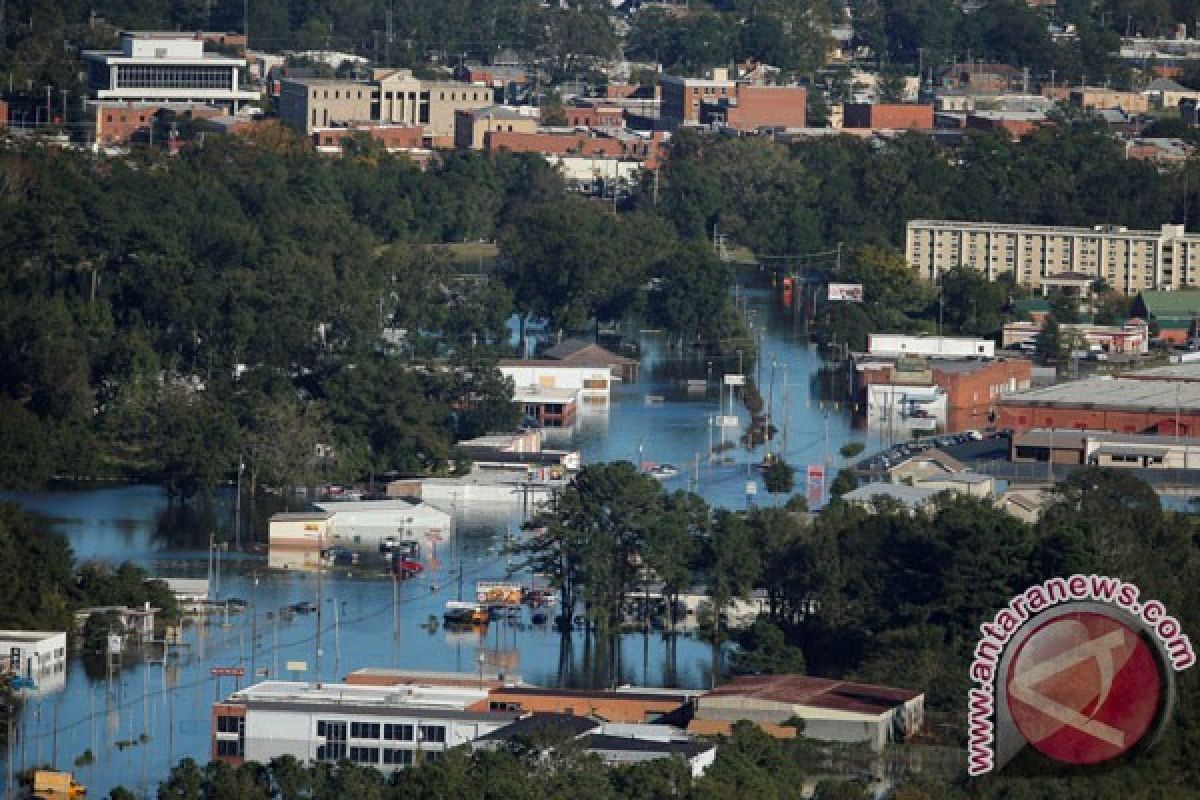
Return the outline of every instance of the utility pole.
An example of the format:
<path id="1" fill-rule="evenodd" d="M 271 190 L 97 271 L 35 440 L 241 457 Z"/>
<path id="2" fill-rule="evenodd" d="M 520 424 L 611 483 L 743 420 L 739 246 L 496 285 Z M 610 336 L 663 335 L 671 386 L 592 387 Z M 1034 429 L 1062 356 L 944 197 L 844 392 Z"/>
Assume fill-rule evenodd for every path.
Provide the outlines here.
<path id="1" fill-rule="evenodd" d="M 62 104 L 62 122 L 65 128 L 68 124 L 68 114 L 67 97 L 69 93 L 67 89 L 60 89 L 60 92 Z M 0 5 L 3 5 L 4 0 L 0 0 Z"/>
<path id="2" fill-rule="evenodd" d="M 322 604 L 322 588 L 323 556 L 322 552 L 323 532 L 318 534 L 318 555 L 316 567 L 317 571 L 316 631 L 315 636 L 314 669 L 318 689 L 321 684 L 320 662 L 321 650 Z"/>
<path id="3" fill-rule="evenodd" d="M 251 637 L 251 678 L 255 677 L 256 671 L 257 641 L 257 608 L 256 604 L 257 592 L 257 588 L 259 583 L 257 569 L 252 574 L 253 577 L 251 601 L 250 607 L 252 628 Z"/>
<path id="4" fill-rule="evenodd" d="M 52 122 L 52 114 L 51 95 L 52 87 L 48 85 L 45 87 L 46 91 L 46 111 L 47 115 L 46 120 L 46 126 L 50 126 Z"/>
<path id="5" fill-rule="evenodd" d="M 240 535 L 241 521 L 241 484 L 244 467 L 244 462 L 240 454 L 239 459 L 236 484 L 235 507 L 235 549 L 240 551 L 241 547 Z"/>
<path id="6" fill-rule="evenodd" d="M 249 0 L 243 0 L 243 34 L 246 41 L 245 48 L 248 55 L 249 47 L 249 15 L 248 10 Z"/>

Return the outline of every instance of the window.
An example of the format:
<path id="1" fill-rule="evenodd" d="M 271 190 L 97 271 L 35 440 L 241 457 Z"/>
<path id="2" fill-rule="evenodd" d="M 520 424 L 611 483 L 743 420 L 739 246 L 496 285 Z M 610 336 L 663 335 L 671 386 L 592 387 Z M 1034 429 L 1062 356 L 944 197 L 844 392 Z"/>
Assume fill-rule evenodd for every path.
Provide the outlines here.
<path id="1" fill-rule="evenodd" d="M 380 763 L 380 749 L 376 747 L 349 747 L 349 761 L 359 764 L 376 764 Z"/>
<path id="2" fill-rule="evenodd" d="M 352 722 L 350 726 L 350 737 L 362 739 L 378 739 L 380 735 L 380 725 L 377 723 Z"/>
<path id="3" fill-rule="evenodd" d="M 446 732 L 444 726 L 427 725 L 421 725 L 419 728 L 419 740 L 428 743 L 445 743 L 446 739 Z"/>
<path id="4" fill-rule="evenodd" d="M 411 765 L 413 762 L 413 751 L 402 749 L 389 749 L 383 749 L 383 763 L 394 765 Z"/>
<path id="5" fill-rule="evenodd" d="M 220 733 L 237 733 L 241 731 L 244 724 L 244 717 L 223 715 L 217 717 L 217 731 Z"/>
<path id="6" fill-rule="evenodd" d="M 336 741 L 345 742 L 347 737 L 347 723 L 344 721 L 328 721 L 320 720 L 317 724 L 317 737 L 323 737 L 328 741 Z"/>
<path id="7" fill-rule="evenodd" d="M 343 741 L 339 743 L 331 743 L 319 746 L 317 750 L 316 760 L 323 761 L 336 762 L 346 758 L 347 746 Z"/>
<path id="8" fill-rule="evenodd" d="M 243 754 L 241 740 L 217 740 L 216 745 L 216 755 L 219 757 L 241 757 Z"/>
<path id="9" fill-rule="evenodd" d="M 413 741 L 414 727 L 410 724 L 386 724 L 383 728 L 383 738 L 392 741 Z"/>
<path id="10" fill-rule="evenodd" d="M 521 711 L 522 709 L 521 704 L 516 702 L 507 702 L 493 701 L 489 703 L 489 710 L 494 711 Z"/>

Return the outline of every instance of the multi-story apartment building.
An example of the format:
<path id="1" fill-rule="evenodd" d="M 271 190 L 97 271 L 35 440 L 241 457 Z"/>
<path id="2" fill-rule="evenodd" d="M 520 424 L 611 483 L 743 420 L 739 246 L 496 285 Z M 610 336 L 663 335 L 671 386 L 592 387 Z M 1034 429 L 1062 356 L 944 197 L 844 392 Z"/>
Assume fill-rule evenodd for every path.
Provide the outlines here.
<path id="1" fill-rule="evenodd" d="M 485 86 L 448 81 L 428 81 L 416 78 L 407 70 L 376 70 L 370 81 L 297 78 L 283 80 L 280 91 L 279 114 L 284 123 L 309 136 L 315 129 L 367 122 L 421 126 L 434 144 L 453 145 L 456 111 L 484 108 L 493 104 L 493 91 Z"/>
<path id="2" fill-rule="evenodd" d="M 300 682 L 266 681 L 240 690 L 213 706 L 211 757 L 236 765 L 248 760 L 264 763 L 289 753 L 302 761 L 337 762 L 344 759 L 388 772 L 439 756 L 448 748 L 469 742 L 508 724 L 522 715 L 514 711 L 468 710 L 473 705 L 487 702 L 487 688 L 418 683 L 389 686 L 339 684 L 315 685 Z"/>
<path id="3" fill-rule="evenodd" d="M 907 261 L 925 278 L 936 282 L 941 272 L 958 267 L 975 269 L 993 280 L 1004 274 L 1012 274 L 1018 284 L 1040 290 L 1062 289 L 1087 294 L 1095 281 L 1102 280 L 1117 290 L 1133 296 L 1144 290 L 1200 287 L 1200 234 L 1188 233 L 1182 225 L 1164 224 L 1160 230 L 1132 230 L 1119 226 L 1108 225 L 1091 228 L 1021 225 L 940 220 L 912 220 L 907 224 L 905 252 Z"/>
<path id="4" fill-rule="evenodd" d="M 257 90 L 242 88 L 239 75 L 246 69 L 246 59 L 204 52 L 204 41 L 194 36 L 175 32 L 122 32 L 120 51 L 84 51 L 82 55 L 88 67 L 89 91 L 96 100 L 141 103 L 191 103 L 220 105 L 236 110 L 239 104 L 259 99 Z"/>

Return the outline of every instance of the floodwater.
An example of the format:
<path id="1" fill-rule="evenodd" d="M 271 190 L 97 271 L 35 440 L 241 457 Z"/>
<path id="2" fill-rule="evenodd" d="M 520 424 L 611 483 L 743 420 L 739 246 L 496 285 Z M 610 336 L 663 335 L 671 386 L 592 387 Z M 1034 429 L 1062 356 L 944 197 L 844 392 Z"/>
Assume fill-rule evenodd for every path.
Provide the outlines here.
<path id="1" fill-rule="evenodd" d="M 209 759 L 210 703 L 236 689 L 235 678 L 213 678 L 211 668 L 241 666 L 249 677 L 267 670 L 271 676 L 331 680 L 364 666 L 477 673 L 480 667 L 546 685 L 709 686 L 712 652 L 706 643 L 683 636 L 672 654 L 659 634 L 628 634 L 621 638 L 618 675 L 594 642 L 576 632 L 567 643 L 548 626 L 532 626 L 527 612 L 519 622 L 494 624 L 484 633 L 451 632 L 437 626 L 445 602 L 460 596 L 471 597 L 476 579 L 505 579 L 509 566 L 502 551 L 505 529 L 467 511 L 459 512 L 458 532 L 442 544 L 426 574 L 398 584 L 370 570 L 334 571 L 323 579 L 319 654 L 316 614 L 283 614 L 288 604 L 318 599 L 315 574 L 267 571 L 261 553 L 225 553 L 221 565 L 220 598 L 243 598 L 246 611 L 185 626 L 185 645 L 163 663 L 161 649 L 127 654 L 115 675 L 90 677 L 77 656 L 70 661 L 64 684 L 25 693 L 9 754 L 0 753 L 0 776 L 40 763 L 75 772 L 93 796 L 104 796 L 116 784 L 151 798 L 172 764 L 187 755 L 202 763 Z M 738 441 L 748 415 L 716 392 L 723 373 L 737 372 L 736 358 L 717 364 L 664 348 L 661 337 L 643 336 L 643 367 L 639 383 L 617 387 L 609 409 L 587 413 L 574 432 L 558 432 L 582 450 L 585 464 L 614 459 L 675 464 L 681 474 L 665 482 L 668 489 L 694 489 L 713 505 L 735 508 L 784 501 L 764 494 L 757 469 L 764 452 L 738 445 L 710 459 L 710 442 L 721 442 L 721 431 L 711 420 L 720 413 L 739 416 L 739 427 L 726 429 L 727 440 Z M 129 487 L 0 494 L 46 516 L 68 537 L 78 559 L 137 562 L 157 576 L 204 577 L 208 574 L 208 532 L 233 539 L 227 495 L 206 515 L 171 507 L 158 487 Z M 843 443 L 863 437 L 852 429 L 845 404 L 832 402 L 832 379 L 805 338 L 801 322 L 766 289 L 739 293 L 761 341 L 760 387 L 773 398 L 779 436 L 771 447 L 798 468 L 797 492 L 805 492 L 805 466 L 829 464 L 831 475 L 845 461 L 836 453 Z M 709 385 L 689 392 L 687 380 L 702 380 Z M 289 662 L 304 662 L 305 672 L 289 673 Z M 810 499 L 819 504 L 822 494 L 814 485 Z"/>

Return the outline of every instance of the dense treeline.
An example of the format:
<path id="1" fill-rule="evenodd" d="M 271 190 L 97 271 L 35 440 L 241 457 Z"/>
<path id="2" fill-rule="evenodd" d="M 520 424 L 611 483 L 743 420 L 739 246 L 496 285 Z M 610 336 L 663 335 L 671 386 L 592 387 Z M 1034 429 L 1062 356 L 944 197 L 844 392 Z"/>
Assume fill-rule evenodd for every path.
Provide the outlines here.
<path id="1" fill-rule="evenodd" d="M 249 485 L 303 486 L 320 476 L 354 478 L 372 469 L 423 473 L 449 465 L 453 441 L 517 423 L 508 388 L 491 364 L 509 349 L 508 318 L 515 312 L 562 330 L 639 315 L 681 337 L 717 346 L 739 328 L 727 302 L 728 270 L 708 249 L 680 238 L 669 223 L 649 214 L 616 215 L 605 204 L 565 198 L 561 177 L 537 156 L 446 154 L 427 171 L 360 141 L 340 160 L 323 159 L 282 129 L 269 129 L 248 141 L 213 139 L 174 158 L 146 151 L 118 161 L 35 147 L 13 147 L 0 153 L 0 472 L 4 485 L 37 484 L 51 477 L 157 480 L 182 497 L 206 492 L 244 462 Z M 462 279 L 459 265 L 437 244 L 494 239 L 501 243 L 500 269 L 492 280 Z"/>
<path id="2" fill-rule="evenodd" d="M 364 800 L 412 800 L 436 798 L 527 800 L 544 799 L 613 800 L 617 798 L 703 800 L 743 797 L 765 800 L 797 800 L 804 795 L 804 776 L 829 768 L 803 740 L 780 741 L 768 737 L 752 725 L 739 724 L 730 737 L 722 738 L 715 761 L 703 777 L 694 779 L 682 759 L 663 759 L 630 766 L 606 767 L 597 756 L 585 754 L 578 744 L 549 732 L 520 738 L 502 748 L 473 752 L 460 747 L 384 778 L 377 770 L 347 763 L 306 765 L 287 755 L 265 764 L 248 764 L 235 768 L 215 762 L 202 768 L 190 759 L 182 760 L 159 787 L 158 797 L 179 800 L 265 800 L 269 798 L 327 800 L 355 797 Z M 869 796 L 860 783 L 823 781 L 821 797 L 830 800 L 861 800 Z M 112 800 L 126 800 L 133 795 L 120 787 L 111 793 Z"/>
<path id="3" fill-rule="evenodd" d="M 1162 510 L 1152 487 L 1120 471 L 1087 468 L 1056 488 L 1041 521 L 1031 526 L 977 498 L 947 496 L 929 513 L 883 504 L 877 514 L 837 501 L 810 520 L 777 507 L 735 513 L 710 509 L 700 497 L 681 492 L 668 494 L 625 462 L 586 468 L 565 492 L 543 531 L 526 546 L 532 567 L 550 576 L 568 604 L 579 600 L 599 637 L 617 627 L 623 609 L 646 577 L 661 582 L 668 603 L 679 588 L 704 583 L 717 608 L 757 587 L 767 590 L 768 613 L 745 632 L 729 631 L 707 612 L 700 635 L 737 638 L 740 649 L 728 666 L 738 672 L 804 672 L 921 689 L 948 744 L 965 743 L 964 713 L 971 653 L 979 637 L 979 627 L 1021 591 L 1048 578 L 1079 573 L 1117 576 L 1142 588 L 1142 597 L 1160 599 L 1186 630 L 1200 630 L 1200 593 L 1189 578 L 1200 565 L 1194 518 Z M 1129 770 L 1164 794 L 1200 784 L 1193 755 L 1200 742 L 1194 721 L 1200 710 L 1200 690 L 1194 669 L 1178 675 L 1178 702 L 1170 731 L 1150 760 Z M 1040 765 L 1027 763 L 970 789 L 985 796 L 1013 796 L 1014 776 L 1040 775 Z M 1075 780 L 1078 796 L 1115 796 L 1104 774 Z M 1031 796 L 1053 796 L 1045 787 Z"/>

